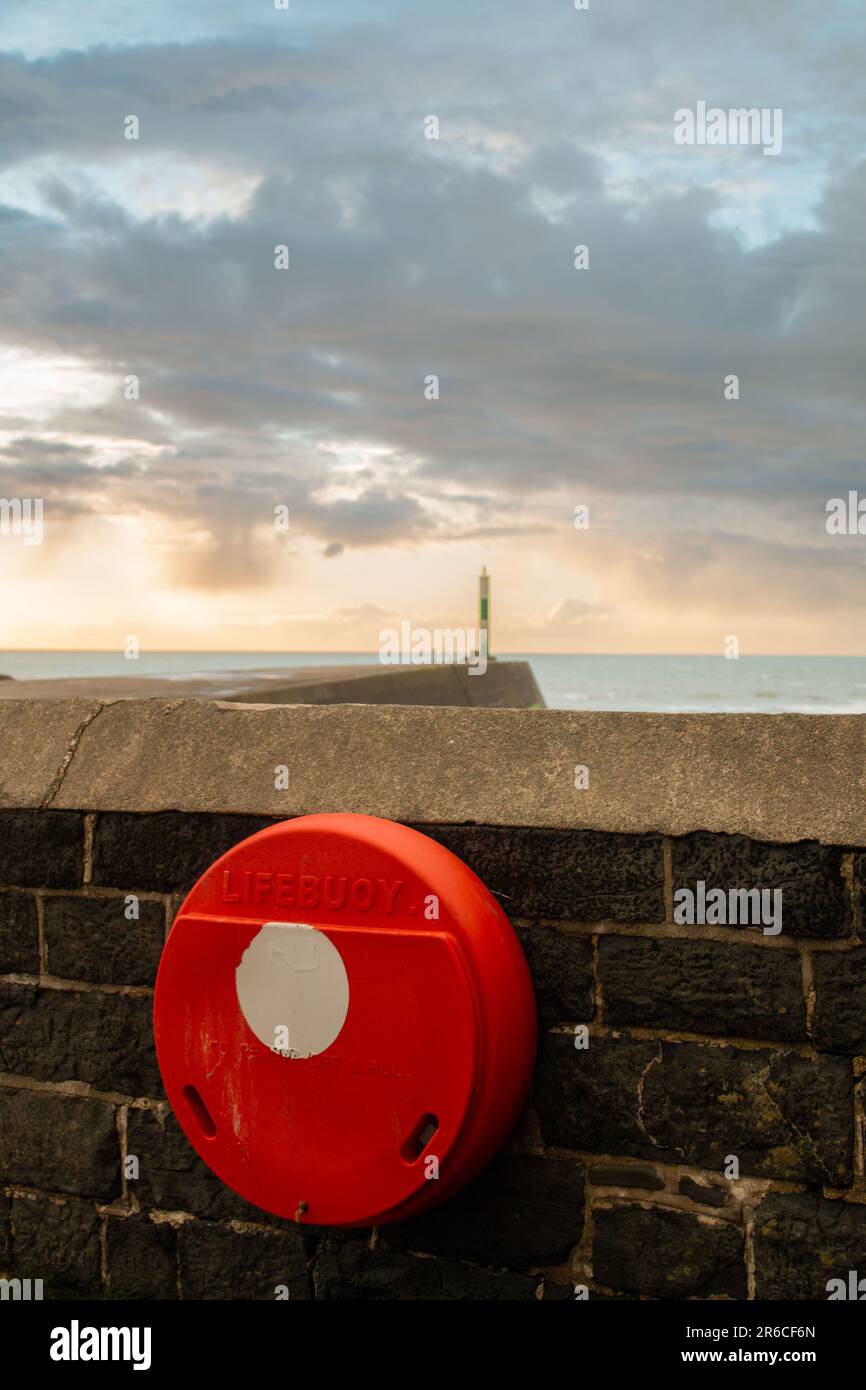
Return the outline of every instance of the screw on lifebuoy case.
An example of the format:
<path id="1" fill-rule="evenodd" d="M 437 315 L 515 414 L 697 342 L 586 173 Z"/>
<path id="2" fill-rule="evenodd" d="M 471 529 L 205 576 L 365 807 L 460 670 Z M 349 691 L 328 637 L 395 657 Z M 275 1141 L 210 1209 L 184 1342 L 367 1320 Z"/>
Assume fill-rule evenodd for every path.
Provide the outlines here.
<path id="1" fill-rule="evenodd" d="M 249 1202 L 277 1215 L 313 1224 L 350 1226 L 389 1222 L 416 1214 L 449 1196 L 479 1171 L 504 1142 L 525 1103 L 534 1061 L 536 1037 L 535 1003 L 526 962 L 512 927 L 492 894 L 463 862 L 429 837 L 389 821 L 358 815 L 313 815 L 273 825 L 237 845 L 206 871 L 187 897 L 172 927 L 160 965 L 153 1008 L 158 1059 L 171 1106 L 194 1148 L 221 1179 Z"/>

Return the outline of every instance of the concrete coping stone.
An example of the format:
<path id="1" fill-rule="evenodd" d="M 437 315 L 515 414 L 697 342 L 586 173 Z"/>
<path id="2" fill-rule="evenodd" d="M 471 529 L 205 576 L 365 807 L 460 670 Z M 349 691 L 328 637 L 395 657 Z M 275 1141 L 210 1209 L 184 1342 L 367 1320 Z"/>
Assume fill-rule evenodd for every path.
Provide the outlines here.
<path id="1" fill-rule="evenodd" d="M 326 811 L 367 813 L 401 821 L 595 829 L 606 832 L 685 834 L 695 830 L 736 833 L 780 843 L 809 839 L 840 845 L 866 844 L 866 715 L 671 714 L 369 705 L 252 705 L 214 701 L 157 698 L 119 701 L 9 700 L 0 701 L 0 807 L 47 807 L 88 811 L 243 813 L 279 817 Z"/>

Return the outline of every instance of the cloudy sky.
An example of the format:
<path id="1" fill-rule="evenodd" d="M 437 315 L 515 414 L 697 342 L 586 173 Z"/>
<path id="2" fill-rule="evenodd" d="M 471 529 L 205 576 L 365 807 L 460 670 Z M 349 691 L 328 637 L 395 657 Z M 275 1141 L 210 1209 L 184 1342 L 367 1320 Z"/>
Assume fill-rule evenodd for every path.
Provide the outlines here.
<path id="1" fill-rule="evenodd" d="M 291 0 L 288 12 L 268 0 L 3 0 L 0 18 L 0 498 L 44 498 L 44 544 L 0 535 L 0 646 L 118 648 L 134 632 L 148 648 L 374 650 L 382 627 L 406 618 L 421 625 L 471 624 L 480 565 L 493 573 L 495 647 L 513 651 L 718 651 L 736 633 L 745 652 L 862 652 L 866 613 L 866 537 L 827 535 L 826 501 L 865 485 L 866 407 L 866 95 L 863 0 L 594 0 L 581 12 L 568 0 Z M 757 146 L 680 146 L 673 141 L 675 110 L 708 106 L 782 109 L 783 148 L 775 158 Z M 725 400 L 724 381 L 739 376 L 740 400 Z M 589 247 L 589 269 L 575 269 L 575 245 Z M 589 507 L 589 528 L 574 529 L 575 506 Z M 278 506 L 289 507 L 289 531 L 274 528 Z M 439 377 L 439 400 L 424 399 L 429 376 Z M 274 267 L 279 245 L 289 247 L 289 270 Z"/>

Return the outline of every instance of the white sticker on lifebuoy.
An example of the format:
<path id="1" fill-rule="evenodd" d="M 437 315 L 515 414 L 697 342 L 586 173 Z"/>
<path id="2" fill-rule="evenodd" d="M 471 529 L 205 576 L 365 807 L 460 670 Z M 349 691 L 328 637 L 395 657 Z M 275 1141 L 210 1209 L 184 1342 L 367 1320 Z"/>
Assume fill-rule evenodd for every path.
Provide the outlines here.
<path id="1" fill-rule="evenodd" d="M 340 952 L 327 935 L 308 924 L 280 922 L 265 923 L 245 951 L 236 970 L 236 989 L 241 1010 L 254 1035 L 271 1050 L 286 1058 L 306 1058 L 320 1054 L 334 1042 L 344 1025 L 349 1005 L 349 981 Z"/>

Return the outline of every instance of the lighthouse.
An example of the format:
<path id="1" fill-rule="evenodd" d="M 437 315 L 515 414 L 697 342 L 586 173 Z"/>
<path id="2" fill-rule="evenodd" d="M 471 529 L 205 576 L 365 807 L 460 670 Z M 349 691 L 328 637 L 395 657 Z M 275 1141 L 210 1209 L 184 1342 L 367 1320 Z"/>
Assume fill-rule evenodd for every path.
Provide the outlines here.
<path id="1" fill-rule="evenodd" d="M 479 611 L 480 651 L 488 658 L 490 654 L 490 579 L 487 572 L 486 566 L 483 566 L 479 581 Z"/>

